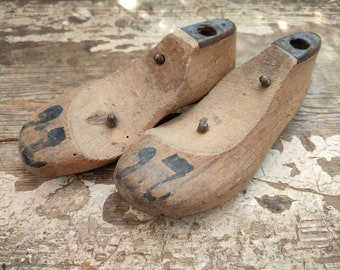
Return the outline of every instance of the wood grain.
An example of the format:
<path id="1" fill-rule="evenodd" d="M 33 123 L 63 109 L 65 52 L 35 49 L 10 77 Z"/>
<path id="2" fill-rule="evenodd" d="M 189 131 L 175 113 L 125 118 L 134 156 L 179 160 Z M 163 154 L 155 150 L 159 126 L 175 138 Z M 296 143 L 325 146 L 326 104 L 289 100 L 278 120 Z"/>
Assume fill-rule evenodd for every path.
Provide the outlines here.
<path id="1" fill-rule="evenodd" d="M 135 143 L 143 132 L 152 127 L 164 117 L 179 108 L 194 102 L 203 96 L 228 72 L 235 66 L 235 26 L 230 22 L 230 29 L 225 30 L 227 35 L 222 39 L 202 48 L 197 40 L 181 29 L 168 35 L 144 57 L 136 60 L 116 73 L 99 80 L 91 81 L 68 92 L 37 111 L 21 130 L 19 138 L 19 146 L 22 159 L 28 170 L 36 174 L 50 177 L 78 173 L 106 165 L 116 160 L 130 145 Z M 106 119 L 109 114 L 113 114 L 117 123 L 111 128 L 107 126 Z M 227 21 L 217 21 L 195 26 L 198 28 L 216 24 L 216 30 L 222 23 L 226 25 Z M 158 64 L 154 59 L 155 54 L 161 54 L 164 58 L 164 63 Z M 218 35 L 200 35 L 207 39 L 213 40 Z"/>
<path id="2" fill-rule="evenodd" d="M 273 1 L 257 0 L 227 1 L 223 0 L 209 1 L 151 1 L 137 0 L 136 7 L 128 10 L 119 3 L 124 1 L 85 1 L 1 0 L 0 5 L 0 240 L 0 264 L 10 269 L 133 269 L 137 267 L 151 269 L 340 269 L 339 233 L 340 229 L 339 181 L 340 87 L 339 75 L 340 9 L 338 1 Z M 20 160 L 17 141 L 20 128 L 38 108 L 44 106 L 51 100 L 88 81 L 105 77 L 130 63 L 135 58 L 141 57 L 160 41 L 162 37 L 182 26 L 215 18 L 228 18 L 237 24 L 237 67 L 255 56 L 274 40 L 297 31 L 314 31 L 322 37 L 323 45 L 315 65 L 307 95 L 298 112 L 269 152 L 256 175 L 242 192 L 232 199 L 212 210 L 189 217 L 174 219 L 162 217 L 154 218 L 132 208 L 118 196 L 113 181 L 114 164 L 78 175 L 51 179 L 30 174 Z"/>
<path id="3" fill-rule="evenodd" d="M 115 184 L 120 194 L 136 208 L 151 214 L 161 214 L 177 217 L 194 214 L 215 207 L 243 189 L 256 172 L 265 156 L 284 128 L 294 116 L 300 107 L 308 89 L 318 50 L 308 55 L 306 62 L 298 63 L 301 58 L 296 58 L 291 54 L 298 48 L 287 44 L 290 54 L 280 48 L 274 43 L 256 57 L 230 72 L 216 85 L 214 89 L 193 108 L 171 121 L 147 131 L 143 139 L 128 149 L 119 160 L 115 172 Z M 288 38 L 289 42 L 306 40 L 306 45 L 312 47 L 311 43 L 307 43 L 310 37 L 317 37 L 318 48 L 322 42 L 315 34 L 303 33 L 297 38 L 293 36 Z M 196 131 L 196 126 L 203 117 L 208 119 L 209 130 L 203 134 Z M 264 86 L 259 83 L 259 78 L 264 75 L 271 79 L 269 85 Z M 277 43 L 286 42 L 288 39 L 282 38 Z"/>

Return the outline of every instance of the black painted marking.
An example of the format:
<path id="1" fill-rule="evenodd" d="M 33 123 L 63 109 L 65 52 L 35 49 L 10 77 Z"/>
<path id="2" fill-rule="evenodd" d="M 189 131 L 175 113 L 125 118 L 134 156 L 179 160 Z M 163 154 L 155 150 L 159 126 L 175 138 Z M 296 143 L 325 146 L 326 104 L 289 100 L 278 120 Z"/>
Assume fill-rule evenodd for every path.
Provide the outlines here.
<path id="1" fill-rule="evenodd" d="M 163 164 L 164 164 L 174 172 L 174 174 L 160 181 L 156 184 L 150 187 L 144 194 L 144 198 L 151 202 L 156 201 L 160 201 L 164 200 L 172 194 L 168 192 L 162 196 L 158 197 L 153 196 L 152 193 L 153 190 L 160 185 L 177 179 L 183 177 L 195 168 L 184 159 L 180 157 L 176 154 L 173 155 L 168 157 L 162 160 Z M 135 171 L 155 157 L 156 153 L 156 149 L 152 147 L 147 147 L 149 148 L 144 148 L 140 150 L 138 154 L 140 160 L 136 164 L 121 170 L 116 174 L 116 178 L 120 180 L 125 177 L 129 174 Z"/>
<path id="2" fill-rule="evenodd" d="M 28 165 L 32 167 L 39 168 L 40 168 L 46 165 L 47 163 L 43 161 L 35 161 L 34 158 L 34 153 L 30 148 L 26 146 L 24 148 L 22 152 L 22 157 L 24 162 Z"/>
<path id="3" fill-rule="evenodd" d="M 152 159 L 155 155 L 156 153 L 156 149 L 152 147 L 147 147 L 149 148 L 144 148 L 140 150 L 138 154 L 139 158 L 139 161 L 134 165 L 121 170 L 116 174 L 116 178 L 119 179 L 121 179 L 131 173 L 135 171 L 142 166 Z"/>
<path id="4" fill-rule="evenodd" d="M 63 127 L 59 127 L 61 128 L 56 128 L 49 131 L 47 135 L 48 139 L 46 141 L 40 140 L 36 143 L 25 146 L 22 152 L 23 161 L 29 166 L 39 168 L 45 166 L 47 163 L 43 161 L 35 161 L 34 158 L 34 153 L 35 153 L 40 150 L 47 147 L 54 147 L 58 145 L 63 141 L 67 138 L 66 137 L 65 132 Z"/>
<path id="5" fill-rule="evenodd" d="M 41 130 L 45 128 L 46 126 L 47 125 L 42 126 L 42 127 L 38 125 L 44 124 L 49 121 L 50 121 L 59 117 L 63 110 L 63 108 L 59 105 L 55 105 L 53 106 L 48 108 L 39 114 L 38 113 L 38 118 L 36 121 L 32 121 L 25 124 L 22 128 L 23 129 L 33 126 L 35 126 L 36 131 L 37 130 Z"/>
<path id="6" fill-rule="evenodd" d="M 162 201 L 168 198 L 171 194 L 172 193 L 168 192 L 165 194 L 159 197 L 157 197 L 153 196 L 151 192 L 153 190 L 148 189 L 144 194 L 144 198 L 151 202 L 160 201 Z"/>
<path id="7" fill-rule="evenodd" d="M 156 197 L 152 195 L 152 191 L 157 187 L 160 185 L 183 177 L 194 169 L 195 168 L 184 159 L 180 157 L 176 154 L 173 155 L 168 157 L 162 160 L 163 164 L 164 164 L 169 168 L 175 172 L 174 174 L 160 181 L 156 184 L 149 188 L 144 194 L 144 198 L 148 200 L 149 201 L 160 201 L 164 200 L 170 196 L 172 194 L 169 192 L 159 197 Z"/>
<path id="8" fill-rule="evenodd" d="M 63 127 L 59 127 L 61 128 L 55 128 L 48 132 L 48 141 L 45 142 L 43 147 L 53 147 L 59 145 L 62 141 L 66 139 L 66 137 L 65 132 Z"/>
<path id="9" fill-rule="evenodd" d="M 40 140 L 36 143 L 25 146 L 22 152 L 22 158 L 25 163 L 29 166 L 39 168 L 45 166 L 47 163 L 44 161 L 34 161 L 34 153 L 46 147 L 53 147 L 61 143 L 66 137 L 63 126 L 59 128 L 56 128 L 49 131 L 47 135 L 48 137 L 47 141 Z M 38 114 L 37 120 L 27 123 L 23 125 L 22 130 L 23 130 L 29 127 L 33 127 L 37 131 L 43 131 L 48 127 L 48 122 L 59 117 L 64 109 L 59 105 L 55 105 L 50 107 Z"/>

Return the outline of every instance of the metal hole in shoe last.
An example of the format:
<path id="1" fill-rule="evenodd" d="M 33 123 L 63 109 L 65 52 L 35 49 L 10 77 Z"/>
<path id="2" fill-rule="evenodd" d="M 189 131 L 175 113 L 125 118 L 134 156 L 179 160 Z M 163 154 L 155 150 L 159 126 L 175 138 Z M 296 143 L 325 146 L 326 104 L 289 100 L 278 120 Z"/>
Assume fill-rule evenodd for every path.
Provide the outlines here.
<path id="1" fill-rule="evenodd" d="M 281 38 L 275 41 L 274 44 L 293 56 L 297 59 L 297 63 L 303 62 L 309 59 L 316 54 L 319 50 L 321 46 L 321 38 L 316 34 L 312 32 L 300 32 L 298 33 Z"/>
<path id="2" fill-rule="evenodd" d="M 197 40 L 200 48 L 202 48 L 215 43 L 231 35 L 235 32 L 236 28 L 234 24 L 230 20 L 224 19 L 214 19 L 216 20 L 207 21 L 195 24 L 183 28 L 181 29 Z"/>

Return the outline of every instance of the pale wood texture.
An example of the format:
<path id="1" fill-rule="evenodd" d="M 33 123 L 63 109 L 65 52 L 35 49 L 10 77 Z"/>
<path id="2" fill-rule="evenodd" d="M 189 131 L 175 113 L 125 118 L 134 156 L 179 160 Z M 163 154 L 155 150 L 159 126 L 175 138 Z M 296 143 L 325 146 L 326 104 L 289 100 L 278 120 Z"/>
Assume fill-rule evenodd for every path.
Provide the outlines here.
<path id="1" fill-rule="evenodd" d="M 213 90 L 194 107 L 171 121 L 147 131 L 145 136 L 139 142 L 128 149 L 118 161 L 115 172 L 115 183 L 119 193 L 136 208 L 151 214 L 161 214 L 177 217 L 194 214 L 215 207 L 241 190 L 257 171 L 263 159 L 284 128 L 294 116 L 301 105 L 307 91 L 315 61 L 317 57 L 313 54 L 307 61 L 300 63 L 292 56 L 273 44 L 256 57 L 230 72 L 215 86 Z M 196 131 L 199 120 L 205 117 L 210 129 L 203 134 Z M 268 87 L 259 86 L 259 77 L 264 74 L 272 81 Z"/>
<path id="2" fill-rule="evenodd" d="M 6 264 L 8 269 L 223 269 L 340 269 L 339 233 L 340 229 L 339 180 L 340 88 L 339 75 L 340 9 L 338 1 L 161 1 L 139 1 L 136 9 L 128 10 L 116 1 L 4 1 L 0 2 L 0 226 L 0 264 Z M 264 49 L 273 40 L 298 31 L 314 31 L 322 37 L 323 43 L 313 73 L 309 90 L 301 108 L 266 157 L 259 170 L 242 193 L 216 208 L 195 216 L 178 219 L 148 216 L 131 208 L 117 193 L 113 181 L 114 164 L 90 172 L 48 180 L 28 173 L 20 161 L 17 138 L 21 127 L 39 107 L 46 105 L 49 101 L 90 80 L 102 78 L 130 63 L 132 59 L 143 56 L 169 32 L 185 25 L 221 17 L 231 19 L 237 26 L 237 65 L 244 63 Z"/>
<path id="3" fill-rule="evenodd" d="M 165 116 L 183 106 L 193 103 L 208 93 L 225 74 L 234 68 L 235 62 L 236 33 L 234 25 L 230 24 L 230 30 L 226 30 L 228 35 L 222 39 L 201 49 L 196 39 L 180 29 L 168 35 L 144 57 L 134 61 L 126 67 L 122 68 L 117 72 L 102 79 L 89 82 L 62 95 L 46 106 L 34 113 L 29 122 L 24 124 L 19 136 L 19 146 L 22 159 L 28 170 L 38 175 L 50 177 L 78 173 L 103 166 L 116 160 L 128 147 L 136 142 L 144 131 L 154 126 Z M 108 114 L 114 114 L 116 122 L 114 127 L 108 127 L 106 121 Z M 153 58 L 157 53 L 164 56 L 165 62 L 160 65 Z M 214 35 L 205 38 L 215 38 Z"/>

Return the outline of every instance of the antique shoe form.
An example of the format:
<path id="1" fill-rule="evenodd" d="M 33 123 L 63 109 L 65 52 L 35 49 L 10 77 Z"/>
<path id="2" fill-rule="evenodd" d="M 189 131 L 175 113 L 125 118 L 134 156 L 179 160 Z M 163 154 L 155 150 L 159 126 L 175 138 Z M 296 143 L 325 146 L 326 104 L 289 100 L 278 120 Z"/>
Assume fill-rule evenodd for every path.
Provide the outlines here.
<path id="1" fill-rule="evenodd" d="M 178 217 L 193 214 L 216 206 L 244 188 L 257 170 L 266 154 L 284 128 L 292 119 L 301 105 L 308 88 L 313 68 L 321 43 L 319 36 L 309 32 L 301 32 L 277 40 L 256 57 L 227 74 L 197 105 L 171 121 L 147 131 L 141 140 L 126 151 L 119 160 L 115 172 L 115 182 L 119 193 L 131 204 L 138 209 L 154 215 L 161 214 Z"/>
<path id="2" fill-rule="evenodd" d="M 19 148 L 22 159 L 28 170 L 36 174 L 47 176 L 55 176 L 71 174 L 85 171 L 105 165 L 115 160 L 132 144 L 136 142 L 144 131 L 153 127 L 158 121 L 171 112 L 185 105 L 195 102 L 210 91 L 226 73 L 234 68 L 235 58 L 236 28 L 230 20 L 218 19 L 200 23 L 185 27 L 168 35 L 144 57 L 136 60 L 121 70 L 105 78 L 87 83 L 61 96 L 46 107 L 41 109 L 22 127 L 19 138 Z"/>

